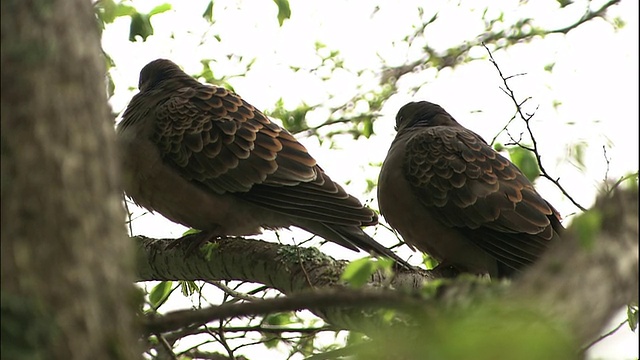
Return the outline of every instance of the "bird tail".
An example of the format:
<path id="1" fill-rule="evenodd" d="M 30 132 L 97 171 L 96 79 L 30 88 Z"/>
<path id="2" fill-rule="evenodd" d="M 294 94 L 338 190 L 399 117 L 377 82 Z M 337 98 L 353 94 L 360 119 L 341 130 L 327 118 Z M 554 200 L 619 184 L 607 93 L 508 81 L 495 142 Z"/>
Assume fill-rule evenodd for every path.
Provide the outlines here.
<path id="1" fill-rule="evenodd" d="M 354 251 L 362 250 L 380 256 L 385 256 L 391 258 L 401 266 L 407 269 L 414 269 L 411 265 L 397 255 L 392 251 L 376 241 L 368 235 L 358 226 L 350 225 L 329 224 L 320 222 L 305 222 L 305 224 L 296 224 L 300 227 L 308 231 L 316 234 L 328 240 Z"/>

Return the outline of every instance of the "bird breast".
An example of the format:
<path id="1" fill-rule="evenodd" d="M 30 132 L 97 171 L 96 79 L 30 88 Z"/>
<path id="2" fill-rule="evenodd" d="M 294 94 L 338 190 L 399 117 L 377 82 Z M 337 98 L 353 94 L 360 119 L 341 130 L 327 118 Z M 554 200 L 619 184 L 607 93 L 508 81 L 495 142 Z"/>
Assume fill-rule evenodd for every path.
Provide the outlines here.
<path id="1" fill-rule="evenodd" d="M 220 236 L 229 235 L 241 236 L 259 234 L 264 224 L 269 224 L 269 228 L 277 228 L 288 227 L 291 223 L 287 219 L 255 206 L 229 193 L 221 194 L 205 190 L 180 175 L 171 167 L 164 164 L 157 146 L 148 139 L 149 130 L 138 126 L 129 126 L 118 132 L 118 140 L 123 176 L 123 186 L 126 194 L 137 204 L 151 211 L 156 211 L 172 221 L 200 230 L 211 231 Z"/>
<path id="2" fill-rule="evenodd" d="M 406 145 L 409 139 L 400 137 L 394 141 L 382 166 L 378 184 L 378 197 L 380 212 L 391 226 L 396 229 L 408 246 L 415 250 L 415 248 L 427 253 L 439 262 L 445 262 L 449 264 L 465 264 L 470 272 L 485 273 L 494 271 L 496 264 L 495 260 L 467 239 L 456 229 L 445 226 L 432 216 L 429 209 L 422 204 L 414 192 L 411 185 L 405 176 L 403 167 L 406 150 Z M 404 135 L 408 137 L 410 133 Z"/>

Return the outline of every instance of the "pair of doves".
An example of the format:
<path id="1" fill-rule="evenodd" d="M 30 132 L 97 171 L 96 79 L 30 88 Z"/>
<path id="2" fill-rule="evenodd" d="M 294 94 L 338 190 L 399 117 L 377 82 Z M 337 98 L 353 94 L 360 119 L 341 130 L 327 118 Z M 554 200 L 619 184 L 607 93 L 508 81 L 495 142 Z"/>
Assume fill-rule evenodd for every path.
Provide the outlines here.
<path id="1" fill-rule="evenodd" d="M 330 178 L 301 144 L 294 137 L 236 94 L 224 88 L 200 83 L 169 60 L 159 59 L 148 63 L 140 72 L 139 91 L 130 102 L 116 131 L 123 170 L 123 183 L 126 194 L 142 207 L 158 212 L 172 221 L 200 230 L 205 237 L 241 236 L 258 234 L 263 229 L 298 227 L 355 251 L 362 250 L 378 255 L 391 257 L 402 266 L 411 267 L 408 263 L 365 233 L 361 227 L 377 225 L 378 216 Z M 563 230 L 558 212 L 538 194 L 531 183 L 515 165 L 492 149 L 480 136 L 462 126 L 440 106 L 426 101 L 406 103 L 399 111 L 396 118 L 397 135 L 392 143 L 379 175 L 378 196 L 380 211 L 390 225 L 397 230 L 409 247 L 428 253 L 442 265 L 450 266 L 459 271 L 508 278 L 536 260 L 558 238 Z"/>

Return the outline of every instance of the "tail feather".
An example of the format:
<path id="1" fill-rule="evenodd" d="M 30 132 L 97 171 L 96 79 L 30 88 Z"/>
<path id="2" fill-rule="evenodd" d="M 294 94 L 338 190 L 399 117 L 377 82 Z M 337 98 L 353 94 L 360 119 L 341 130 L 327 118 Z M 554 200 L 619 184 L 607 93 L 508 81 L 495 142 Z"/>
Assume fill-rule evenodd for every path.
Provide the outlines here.
<path id="1" fill-rule="evenodd" d="M 320 222 L 312 222 L 311 221 L 296 225 L 310 232 L 318 235 L 327 240 L 331 241 L 351 250 L 356 251 L 363 250 L 369 253 L 373 253 L 379 256 L 385 256 L 391 258 L 398 264 L 407 269 L 414 269 L 411 265 L 397 255 L 392 251 L 376 241 L 364 232 L 360 227 L 349 225 L 328 224 Z"/>

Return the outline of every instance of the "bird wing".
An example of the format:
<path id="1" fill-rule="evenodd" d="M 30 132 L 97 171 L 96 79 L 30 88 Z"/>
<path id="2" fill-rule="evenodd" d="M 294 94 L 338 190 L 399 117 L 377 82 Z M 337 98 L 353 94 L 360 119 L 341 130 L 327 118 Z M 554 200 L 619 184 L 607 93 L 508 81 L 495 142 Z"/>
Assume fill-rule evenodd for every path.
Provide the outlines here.
<path id="1" fill-rule="evenodd" d="M 536 260 L 548 245 L 550 240 L 556 236 L 552 222 L 559 224 L 556 211 L 536 191 L 531 183 L 514 164 L 496 152 L 476 134 L 462 127 L 437 126 L 414 130 L 415 134 L 408 140 L 403 168 L 407 179 L 410 183 L 415 195 L 434 217 L 447 226 L 456 228 L 474 243 L 510 268 L 517 269 Z"/>
<path id="2" fill-rule="evenodd" d="M 233 193 L 248 201 L 282 213 L 311 220 L 344 225 L 371 225 L 377 223 L 377 216 L 369 209 L 363 208 L 359 201 L 348 194 L 325 174 L 303 146 L 288 132 L 269 120 L 265 115 L 234 93 L 220 87 L 191 84 L 178 90 L 167 100 L 159 104 L 154 112 L 156 127 L 153 140 L 160 150 L 164 161 L 189 180 L 208 190 L 219 194 Z"/>

